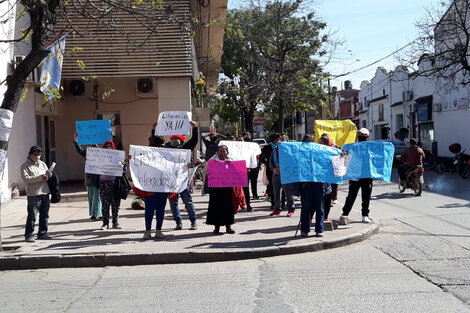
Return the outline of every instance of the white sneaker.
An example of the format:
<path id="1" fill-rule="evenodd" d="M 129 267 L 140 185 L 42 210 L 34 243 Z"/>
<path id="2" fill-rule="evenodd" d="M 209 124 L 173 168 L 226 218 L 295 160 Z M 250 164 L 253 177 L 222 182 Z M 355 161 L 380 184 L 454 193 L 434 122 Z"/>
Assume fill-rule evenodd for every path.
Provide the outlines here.
<path id="1" fill-rule="evenodd" d="M 145 231 L 143 237 L 144 240 L 148 240 L 151 239 L 151 231 Z"/>
<path id="2" fill-rule="evenodd" d="M 371 222 L 369 217 L 367 216 L 363 216 L 362 218 L 362 222 L 365 223 L 370 223 Z"/>
<path id="3" fill-rule="evenodd" d="M 348 225 L 349 223 L 349 218 L 347 216 L 341 215 L 343 216 L 339 216 L 341 217 L 337 219 L 339 220 L 337 220 L 339 225 Z"/>

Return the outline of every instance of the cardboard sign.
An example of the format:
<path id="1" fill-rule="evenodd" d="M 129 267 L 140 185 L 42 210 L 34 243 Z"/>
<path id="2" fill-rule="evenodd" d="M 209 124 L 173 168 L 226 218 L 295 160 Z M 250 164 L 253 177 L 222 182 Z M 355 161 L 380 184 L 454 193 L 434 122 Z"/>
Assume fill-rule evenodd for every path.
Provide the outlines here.
<path id="1" fill-rule="evenodd" d="M 89 121 L 76 121 L 77 143 L 80 145 L 98 144 L 102 144 L 106 141 L 112 139 L 111 130 L 111 124 L 110 120 L 91 120 Z"/>
<path id="2" fill-rule="evenodd" d="M 131 176 L 134 184 L 138 189 L 149 192 L 164 192 L 179 193 L 183 191 L 187 188 L 189 175 L 188 164 L 190 161 L 191 151 L 186 149 L 177 149 L 154 147 L 141 146 L 131 145 L 129 154 L 131 155 L 130 166 Z"/>
<path id="3" fill-rule="evenodd" d="M 172 135 L 176 135 L 180 134 L 185 135 L 190 134 L 192 128 L 190 123 L 192 116 L 192 112 L 180 111 L 166 111 L 160 113 L 158 119 L 157 125 L 155 131 L 155 136 Z"/>
<path id="4" fill-rule="evenodd" d="M 298 182 L 314 182 L 337 183 L 342 183 L 342 177 L 335 177 L 331 157 L 334 156 L 340 156 L 341 150 L 324 145 L 308 142 L 283 142 L 279 144 L 279 151 L 281 178 L 281 183 L 286 184 Z"/>
<path id="5" fill-rule="evenodd" d="M 236 161 L 240 161 L 242 160 L 246 161 L 246 168 L 257 168 L 257 160 L 256 156 L 261 154 L 261 150 L 259 145 L 253 142 L 233 141 L 228 141 L 224 140 L 219 142 L 219 146 L 224 145 L 228 146 L 229 158 Z"/>
<path id="6" fill-rule="evenodd" d="M 9 139 L 10 134 L 12 126 L 14 114 L 12 111 L 4 109 L 0 109 L 0 141 L 8 141 Z"/>
<path id="7" fill-rule="evenodd" d="M 343 150 L 347 150 L 351 158 L 348 169 L 345 176 L 343 178 L 347 180 L 365 178 L 371 178 L 383 180 L 390 183 L 394 151 L 394 146 L 391 142 L 368 141 L 351 144 L 348 144 L 343 147 Z"/>
<path id="8" fill-rule="evenodd" d="M 333 142 L 340 147 L 342 147 L 346 144 L 355 142 L 357 129 L 355 124 L 348 120 L 315 120 L 315 142 L 318 142 L 322 134 L 327 133 L 330 137 Z"/>
<path id="9" fill-rule="evenodd" d="M 86 153 L 85 173 L 94 174 L 113 176 L 122 176 L 123 172 L 123 168 L 125 157 L 125 151 L 117 150 L 88 147 Z"/>
<path id="10" fill-rule="evenodd" d="M 210 160 L 208 162 L 208 187 L 248 187 L 247 174 L 247 170 L 245 161 L 238 161 L 224 162 L 220 161 Z"/>

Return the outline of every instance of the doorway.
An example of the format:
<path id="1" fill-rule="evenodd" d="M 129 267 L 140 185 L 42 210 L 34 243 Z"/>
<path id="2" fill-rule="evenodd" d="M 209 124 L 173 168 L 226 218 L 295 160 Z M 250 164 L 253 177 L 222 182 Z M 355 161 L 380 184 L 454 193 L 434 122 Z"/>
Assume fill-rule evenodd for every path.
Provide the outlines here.
<path id="1" fill-rule="evenodd" d="M 56 121 L 54 117 L 47 116 L 41 115 L 36 115 L 36 124 L 37 144 L 43 148 L 43 161 L 49 166 L 54 162 L 56 162 Z"/>

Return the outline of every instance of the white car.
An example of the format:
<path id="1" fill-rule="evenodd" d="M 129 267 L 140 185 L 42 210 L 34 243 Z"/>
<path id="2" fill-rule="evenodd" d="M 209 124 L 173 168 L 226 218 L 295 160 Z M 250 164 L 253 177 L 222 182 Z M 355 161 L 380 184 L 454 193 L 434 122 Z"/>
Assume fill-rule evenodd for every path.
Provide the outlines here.
<path id="1" fill-rule="evenodd" d="M 256 144 L 260 145 L 261 148 L 266 145 L 267 145 L 267 143 L 265 139 L 263 138 L 256 138 L 258 139 L 253 139 L 253 142 L 258 143 Z"/>

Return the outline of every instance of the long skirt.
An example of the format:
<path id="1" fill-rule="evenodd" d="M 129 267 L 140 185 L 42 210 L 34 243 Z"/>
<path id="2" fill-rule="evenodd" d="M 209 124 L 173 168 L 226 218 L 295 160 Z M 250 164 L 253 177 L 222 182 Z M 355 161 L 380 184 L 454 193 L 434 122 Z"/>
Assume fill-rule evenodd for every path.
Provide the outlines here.
<path id="1" fill-rule="evenodd" d="M 222 226 L 230 225 L 234 224 L 234 209 L 232 203 L 232 193 L 233 188 L 209 188 L 209 204 L 206 222 L 207 225 Z"/>

